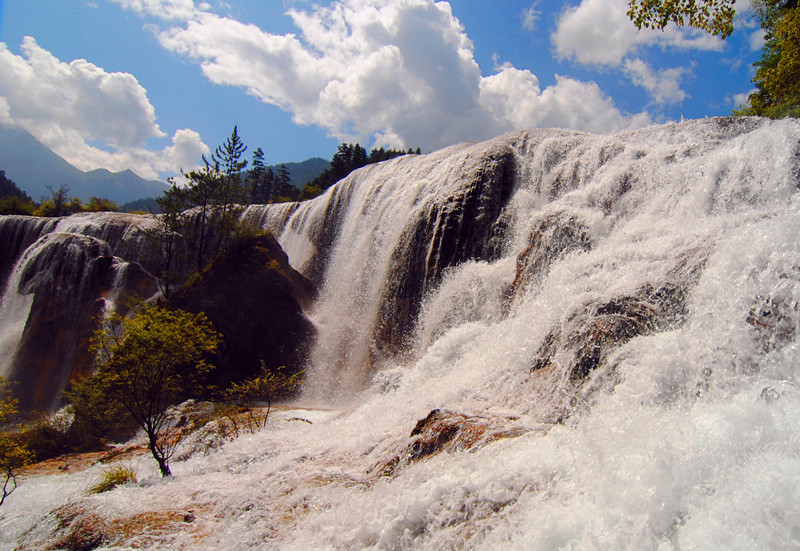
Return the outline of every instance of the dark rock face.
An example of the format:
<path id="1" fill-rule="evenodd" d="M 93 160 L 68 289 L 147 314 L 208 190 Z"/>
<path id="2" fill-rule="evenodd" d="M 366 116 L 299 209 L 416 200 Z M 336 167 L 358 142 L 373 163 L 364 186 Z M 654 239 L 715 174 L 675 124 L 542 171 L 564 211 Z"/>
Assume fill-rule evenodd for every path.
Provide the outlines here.
<path id="1" fill-rule="evenodd" d="M 89 342 L 105 307 L 105 300 L 120 298 L 126 295 L 149 296 L 157 291 L 155 280 L 138 265 L 125 263 L 112 256 L 107 244 L 95 238 L 76 234 L 52 233 L 45 236 L 26 253 L 30 256 L 20 276 L 18 292 L 23 295 L 34 295 L 23 333 L 12 363 L 10 379 L 18 383 L 14 390 L 20 401 L 20 411 L 53 409 L 61 403 L 61 392 L 74 377 L 87 373 L 94 365 L 94 357 L 89 351 Z"/>
<path id="2" fill-rule="evenodd" d="M 225 339 L 216 357 L 217 370 L 212 375 L 217 384 L 226 385 L 231 381 L 259 374 L 261 359 L 269 369 L 285 365 L 289 374 L 297 372 L 303 368 L 309 344 L 315 333 L 313 325 L 303 312 L 303 305 L 309 305 L 316 293 L 312 284 L 290 266 L 286 255 L 271 234 L 244 238 L 172 297 L 169 305 L 192 312 L 204 312 Z"/>
<path id="3" fill-rule="evenodd" d="M 471 176 L 472 185 L 466 187 L 457 195 L 442 203 L 432 203 L 427 214 L 416 219 L 415 223 L 407 227 L 392 255 L 390 271 L 392 275 L 384 290 L 374 336 L 376 350 L 382 355 L 393 355 L 401 349 L 412 330 L 424 295 L 439 283 L 446 269 L 469 260 L 495 260 L 500 256 L 505 226 L 501 221 L 501 214 L 513 191 L 515 166 L 513 153 L 507 148 L 487 156 Z"/>

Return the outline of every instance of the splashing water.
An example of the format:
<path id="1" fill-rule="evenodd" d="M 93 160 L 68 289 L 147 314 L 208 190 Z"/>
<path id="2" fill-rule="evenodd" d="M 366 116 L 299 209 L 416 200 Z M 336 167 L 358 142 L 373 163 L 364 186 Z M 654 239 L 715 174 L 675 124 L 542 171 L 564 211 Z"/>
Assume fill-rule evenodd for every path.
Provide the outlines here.
<path id="1" fill-rule="evenodd" d="M 84 497 L 94 471 L 26 479 L 0 513 L 0 545 L 34 546 L 68 533 L 68 515 L 49 512 L 58 507 L 119 523 L 150 512 L 192 514 L 192 520 L 132 533 L 108 529 L 104 546 L 170 549 L 596 549 L 797 548 L 800 544 L 800 393 L 798 389 L 800 294 L 800 123 L 749 119 L 715 119 L 671 124 L 609 137 L 558 131 L 522 132 L 481 144 L 466 144 L 421 157 L 408 156 L 354 173 L 315 201 L 291 207 L 251 207 L 246 215 L 274 229 L 295 266 L 323 286 L 313 314 L 321 333 L 312 361 L 312 397 L 348 396 L 347 408 L 283 411 L 271 417 L 269 429 L 173 464 L 176 480 L 162 483 L 150 462 L 139 463 L 140 483 L 99 496 Z M 461 445 L 423 456 L 410 432 L 437 407 L 461 414 L 475 433 L 460 433 Z M 407 329 L 400 334 L 381 327 L 392 319 Z"/>

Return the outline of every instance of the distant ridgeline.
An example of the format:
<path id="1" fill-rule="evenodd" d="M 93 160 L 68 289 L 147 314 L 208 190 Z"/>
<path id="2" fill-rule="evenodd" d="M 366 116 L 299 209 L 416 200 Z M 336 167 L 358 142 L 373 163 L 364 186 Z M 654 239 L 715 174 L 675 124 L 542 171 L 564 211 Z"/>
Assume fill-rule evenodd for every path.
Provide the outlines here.
<path id="1" fill-rule="evenodd" d="M 787 228 L 775 241 L 800 262 L 797 240 L 800 218 L 795 208 L 800 167 L 800 123 L 793 120 L 773 121 L 751 118 L 719 118 L 668 124 L 609 136 L 545 129 L 513 133 L 483 143 L 458 145 L 425 155 L 407 155 L 354 171 L 312 201 L 250 206 L 236 216 L 247 225 L 271 231 L 279 243 L 253 243 L 261 258 L 232 246 L 227 261 L 236 269 L 207 269 L 208 279 L 177 290 L 185 307 L 199 306 L 214 288 L 219 297 L 202 307 L 225 317 L 226 335 L 247 334 L 249 344 L 276 327 L 254 325 L 253 317 L 291 316 L 298 326 L 283 348 L 303 351 L 290 360 L 308 371 L 304 392 L 321 398 L 353 394 L 375 383 L 386 389 L 402 388 L 403 373 L 383 371 L 402 361 L 411 366 L 437 343 L 459 342 L 458 349 L 481 358 L 483 369 L 507 369 L 513 389 L 502 388 L 504 377 L 493 380 L 510 409 L 533 400 L 543 420 L 559 419 L 577 398 L 612 376 L 622 347 L 635 339 L 706 323 L 701 332 L 721 339 L 697 346 L 717 347 L 750 339 L 749 362 L 797 340 L 797 297 L 781 294 L 767 284 L 773 279 L 800 290 L 796 264 L 782 267 L 758 259 L 770 249 L 737 260 L 765 273 L 742 287 L 726 288 L 726 302 L 713 307 L 737 309 L 736 323 L 698 314 L 691 297 L 709 290 L 737 235 L 758 239 L 779 222 Z M 62 218 L 0 217 L 0 279 L 6 285 L 0 316 L 1 375 L 19 382 L 25 408 L 55 408 L 68 381 L 93 365 L 84 348 L 95 314 L 118 304 L 126 293 L 147 298 L 163 287 L 147 234 L 158 225 L 151 217 L 111 213 L 83 214 Z M 257 369 L 256 358 L 228 349 L 228 369 L 238 376 Z M 279 300 L 260 301 L 261 288 L 285 285 L 286 308 L 278 314 L 269 310 Z M 225 301 L 235 304 L 259 303 L 251 315 L 236 317 Z M 364 161 L 363 149 L 349 148 L 341 156 Z M 453 353 L 449 366 L 468 362 L 464 352 Z M 256 271 L 257 285 L 235 275 Z M 313 306 L 315 327 L 302 314 Z M 704 378 L 700 367 L 690 377 Z M 426 381 L 430 374 L 409 374 Z"/>

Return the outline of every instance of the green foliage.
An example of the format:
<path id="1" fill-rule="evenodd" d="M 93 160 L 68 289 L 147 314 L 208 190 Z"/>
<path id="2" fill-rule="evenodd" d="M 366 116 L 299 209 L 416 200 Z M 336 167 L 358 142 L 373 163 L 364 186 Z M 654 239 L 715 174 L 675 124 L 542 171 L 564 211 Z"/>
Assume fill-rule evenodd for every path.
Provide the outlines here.
<path id="1" fill-rule="evenodd" d="M 137 482 L 136 472 L 130 467 L 118 464 L 105 471 L 98 482 L 89 489 L 89 494 L 97 494 L 106 492 L 112 490 L 118 486 Z"/>
<path id="2" fill-rule="evenodd" d="M 17 186 L 17 184 L 8 178 L 3 170 L 0 170 L 0 198 L 12 197 L 16 197 L 26 202 L 32 201 L 31 197 Z"/>
<path id="3" fill-rule="evenodd" d="M 33 215 L 36 209 L 36 205 L 29 198 L 27 201 L 17 196 L 9 196 L 0 199 L 0 214 L 5 215 Z"/>
<path id="4" fill-rule="evenodd" d="M 247 186 L 249 193 L 249 200 L 251 204 L 265 204 L 271 202 L 273 193 L 275 176 L 271 168 L 267 168 L 264 163 L 264 154 L 260 147 L 254 151 L 250 170 L 247 176 Z"/>
<path id="5" fill-rule="evenodd" d="M 225 415 L 232 427 L 234 433 L 237 437 L 241 427 L 253 433 L 266 425 L 272 402 L 275 398 L 287 395 L 294 391 L 299 385 L 303 372 L 299 372 L 289 375 L 284 374 L 285 366 L 281 366 L 273 370 L 268 370 L 264 361 L 261 360 L 261 372 L 259 376 L 232 383 L 223 393 L 223 399 L 229 407 L 223 410 Z M 256 406 L 260 403 L 266 403 L 268 408 L 264 411 Z"/>
<path id="6" fill-rule="evenodd" d="M 16 185 L 13 181 L 6 177 L 5 172 L 0 169 L 0 214 L 10 214 L 31 215 L 35 209 L 35 205 L 30 197 Z"/>
<path id="7" fill-rule="evenodd" d="M 735 114 L 766 116 L 771 118 L 800 117 L 800 12 L 796 0 L 788 2 L 779 0 L 758 0 L 753 4 L 765 33 L 766 42 L 760 60 L 754 64 L 758 70 L 753 80 L 757 89 L 748 99 L 748 105 Z"/>
<path id="8" fill-rule="evenodd" d="M 185 181 L 182 187 L 170 178 L 171 188 L 157 201 L 162 214 L 160 219 L 165 250 L 176 252 L 172 248 L 176 235 L 180 235 L 185 245 L 187 253 L 194 257 L 197 271 L 201 271 L 215 256 L 225 251 L 234 235 L 242 229 L 239 217 L 242 210 L 240 204 L 245 202 L 248 196 L 241 172 L 248 162 L 240 158 L 246 148 L 238 136 L 235 126 L 231 136 L 223 145 L 217 148 L 210 161 L 203 156 L 204 167 L 183 174 Z M 187 209 L 194 209 L 190 217 L 184 213 Z M 167 261 L 166 273 L 172 269 Z M 167 258 L 172 258 L 171 253 L 166 253 Z"/>
<path id="9" fill-rule="evenodd" d="M 664 29 L 671 21 L 680 27 L 688 26 L 703 30 L 713 35 L 718 35 L 723 39 L 728 37 L 733 32 L 734 8 L 735 0 L 630 0 L 627 15 L 639 29 L 644 28 Z"/>
<path id="10" fill-rule="evenodd" d="M 86 449 L 94 446 L 103 438 L 111 434 L 123 431 L 126 426 L 126 413 L 121 403 L 109 399 L 105 392 L 104 388 L 96 384 L 96 378 L 92 376 L 85 376 L 71 382 L 70 387 L 63 393 L 68 405 L 68 409 L 73 416 L 73 420 L 69 430 L 69 439 L 72 445 L 79 449 Z"/>
<path id="11" fill-rule="evenodd" d="M 120 206 L 115 202 L 109 199 L 91 196 L 89 200 L 90 201 L 83 206 L 83 211 L 88 212 L 120 212 Z"/>
<path id="12" fill-rule="evenodd" d="M 46 188 L 50 191 L 51 196 L 42 200 L 38 206 L 34 207 L 31 200 L 28 205 L 22 207 L 26 212 L 20 214 L 31 214 L 35 216 L 50 217 L 66 216 L 80 212 L 91 212 L 110 211 L 117 212 L 121 209 L 118 204 L 108 199 L 96 197 L 91 197 L 88 203 L 84 205 L 79 197 L 69 197 L 69 187 L 63 184 L 56 188 L 49 186 Z"/>
<path id="13" fill-rule="evenodd" d="M 178 434 L 170 434 L 167 408 L 189 395 L 198 387 L 202 375 L 213 368 L 204 361 L 204 355 L 215 352 L 221 339 L 204 314 L 193 314 L 178 310 L 170 311 L 155 305 L 144 305 L 135 309 L 135 316 L 124 318 L 113 314 L 107 327 L 98 331 L 93 340 L 93 349 L 98 353 L 98 368 L 95 374 L 86 378 L 84 384 L 94 385 L 107 400 L 122 407 L 148 437 L 148 446 L 163 476 L 172 476 L 167 463 L 179 442 Z"/>
<path id="14" fill-rule="evenodd" d="M 31 454 L 18 436 L 3 429 L 0 433 L 0 478 L 3 482 L 0 497 L 0 506 L 17 487 L 16 478 L 17 471 L 31 461 Z M 17 400 L 12 397 L 10 389 L 4 379 L 0 378 L 0 426 L 8 421 L 9 417 L 16 413 Z"/>
<path id="15" fill-rule="evenodd" d="M 40 205 L 34 212 L 35 216 L 53 217 L 66 216 L 83 211 L 83 206 L 81 200 L 77 197 L 69 197 L 69 187 L 62 183 L 57 189 L 47 185 L 47 188 L 51 194 L 50 198 L 43 199 Z"/>
<path id="16" fill-rule="evenodd" d="M 157 214 L 161 212 L 160 208 L 157 202 L 157 198 L 143 198 L 125 203 L 120 207 L 123 212 L 142 214 L 147 214 L 148 212 Z"/>

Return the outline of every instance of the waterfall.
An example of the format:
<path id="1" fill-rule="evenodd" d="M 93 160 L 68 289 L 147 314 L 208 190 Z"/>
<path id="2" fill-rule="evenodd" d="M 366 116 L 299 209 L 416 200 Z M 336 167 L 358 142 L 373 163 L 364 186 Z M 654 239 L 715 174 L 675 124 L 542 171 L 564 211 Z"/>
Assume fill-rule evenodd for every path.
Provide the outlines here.
<path id="1" fill-rule="evenodd" d="M 0 515 L 0 544 L 30 549 L 81 534 L 88 527 L 109 531 L 108 545 L 222 549 L 780 549 L 800 547 L 800 192 L 800 123 L 794 119 L 719 118 L 666 124 L 609 136 L 558 130 L 530 130 L 419 156 L 409 155 L 358 170 L 310 202 L 248 207 L 243 219 L 274 232 L 293 266 L 321 288 L 310 315 L 318 327 L 304 399 L 331 408 L 272 412 L 268 429 L 174 463 L 175 481 L 157 484 L 158 471 L 141 464 L 141 482 L 99 497 L 79 494 L 90 478 L 38 477 L 20 486 Z"/>
<path id="2" fill-rule="evenodd" d="M 479 144 L 464 144 L 423 156 L 411 155 L 358 170 L 317 199 L 301 204 L 250 207 L 245 217 L 275 232 L 296 269 L 319 284 L 323 292 L 311 315 L 321 332 L 314 349 L 308 393 L 329 398 L 355 393 L 368 386 L 372 375 L 410 353 L 418 356 L 440 336 L 464 323 L 501 321 L 510 316 L 525 316 L 529 302 L 541 294 L 552 266 L 607 257 L 609 248 L 628 251 L 633 259 L 615 258 L 613 271 L 604 259 L 602 268 L 584 268 L 597 273 L 570 300 L 553 307 L 576 315 L 604 297 L 640 297 L 650 285 L 656 303 L 658 293 L 688 294 L 695 281 L 689 267 L 664 276 L 672 256 L 684 256 L 690 266 L 702 264 L 718 239 L 747 216 L 765 216 L 774 201 L 789 201 L 797 188 L 797 144 L 792 123 L 727 118 L 672 124 L 607 137 L 561 130 L 524 131 Z M 538 312 L 538 328 L 547 325 L 546 313 Z M 656 320 L 646 320 L 644 333 Z"/>
<path id="3" fill-rule="evenodd" d="M 98 317 L 125 293 L 148 298 L 156 292 L 155 280 L 135 260 L 146 260 L 148 243 L 144 230 L 153 226 L 153 221 L 147 217 L 115 213 L 86 213 L 64 218 L 46 219 L 16 216 L 0 218 L 0 240 L 7 245 L 0 266 L 0 274 L 7 273 L 0 302 L 0 375 L 13 381 L 22 411 L 52 409 L 61 403 L 61 393 L 73 377 L 86 373 L 93 364 L 88 345 Z M 122 254 L 135 263 L 123 260 Z"/>

